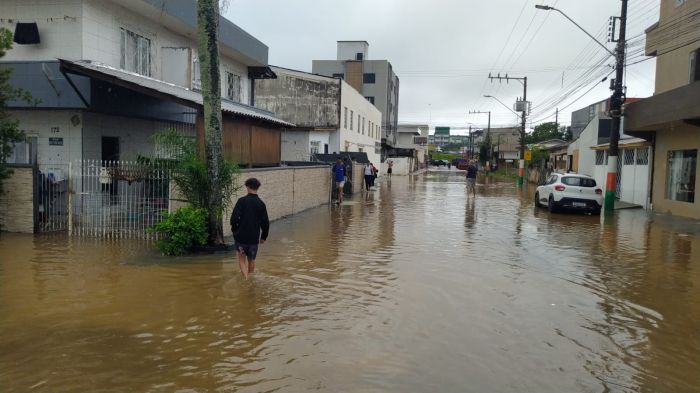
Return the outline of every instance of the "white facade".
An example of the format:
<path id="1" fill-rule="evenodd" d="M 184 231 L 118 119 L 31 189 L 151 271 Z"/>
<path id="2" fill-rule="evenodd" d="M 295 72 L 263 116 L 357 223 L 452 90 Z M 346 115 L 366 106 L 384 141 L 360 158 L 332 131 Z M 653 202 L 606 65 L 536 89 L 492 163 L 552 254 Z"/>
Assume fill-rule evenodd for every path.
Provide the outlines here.
<path id="1" fill-rule="evenodd" d="M 122 29 L 148 39 L 149 77 L 191 88 L 193 80 L 198 80 L 195 64 L 197 56 L 195 37 L 187 35 L 181 27 L 166 17 L 155 19 L 135 11 L 136 7 L 149 8 L 142 1 L 128 0 L 58 0 L 33 2 L 29 3 L 25 0 L 3 0 L 0 4 L 1 26 L 13 31 L 16 21 L 37 21 L 41 42 L 37 45 L 14 45 L 1 61 L 46 61 L 59 59 L 78 60 L 90 60 L 118 68 L 122 67 Z M 222 50 L 220 60 L 222 97 L 226 97 L 228 90 L 226 72 L 236 75 L 240 81 L 240 96 L 238 102 L 249 104 L 251 82 L 248 77 L 247 66 L 228 56 Z"/>
<path id="2" fill-rule="evenodd" d="M 368 50 L 369 44 L 365 41 L 337 41 L 337 60 L 368 60 Z M 358 59 L 358 53 L 362 58 Z"/>
<path id="3" fill-rule="evenodd" d="M 598 144 L 599 120 L 604 119 L 609 119 L 598 112 L 583 130 L 577 139 L 571 142 L 567 150 L 567 154 L 577 160 L 577 173 L 590 176 L 594 176 L 596 171 L 595 164 L 595 152 L 590 148 Z"/>
<path id="4" fill-rule="evenodd" d="M 381 142 L 381 133 L 382 115 L 380 111 L 345 81 L 341 81 L 341 98 L 340 102 L 341 118 L 339 131 L 331 134 L 330 139 L 329 152 L 339 152 L 343 151 L 358 152 L 366 152 L 370 162 L 377 164 L 380 160 L 380 152 L 375 149 L 376 145 Z"/>

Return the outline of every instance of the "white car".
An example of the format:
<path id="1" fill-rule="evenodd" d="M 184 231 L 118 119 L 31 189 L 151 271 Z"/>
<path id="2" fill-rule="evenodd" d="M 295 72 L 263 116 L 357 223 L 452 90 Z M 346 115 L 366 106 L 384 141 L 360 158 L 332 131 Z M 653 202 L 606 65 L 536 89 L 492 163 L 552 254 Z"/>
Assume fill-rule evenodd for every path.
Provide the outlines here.
<path id="1" fill-rule="evenodd" d="M 598 187 L 594 178 L 584 175 L 572 173 L 553 173 L 544 184 L 537 187 L 535 195 L 535 205 L 538 207 L 547 206 L 550 212 L 556 212 L 562 209 L 568 209 L 588 212 L 596 215 L 600 214 L 603 203 L 602 189 Z"/>

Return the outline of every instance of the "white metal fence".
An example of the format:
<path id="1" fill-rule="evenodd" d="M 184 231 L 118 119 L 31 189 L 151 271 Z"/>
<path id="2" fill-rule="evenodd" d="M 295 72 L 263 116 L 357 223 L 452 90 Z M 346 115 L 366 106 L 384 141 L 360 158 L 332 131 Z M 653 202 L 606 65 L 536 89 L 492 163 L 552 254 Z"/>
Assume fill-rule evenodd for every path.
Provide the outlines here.
<path id="1" fill-rule="evenodd" d="M 72 163 L 70 171 L 71 190 L 69 208 L 68 230 L 70 235 L 113 238 L 155 238 L 157 234 L 148 234 L 147 229 L 160 222 L 163 212 L 169 211 L 169 197 L 170 177 L 167 167 L 130 161 L 116 161 L 84 160 Z"/>

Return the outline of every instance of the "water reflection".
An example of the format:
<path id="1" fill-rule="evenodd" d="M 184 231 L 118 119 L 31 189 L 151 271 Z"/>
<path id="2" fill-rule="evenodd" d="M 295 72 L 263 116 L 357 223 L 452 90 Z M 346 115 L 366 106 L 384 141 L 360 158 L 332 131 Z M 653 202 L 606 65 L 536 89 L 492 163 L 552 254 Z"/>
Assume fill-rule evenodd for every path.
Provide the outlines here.
<path id="1" fill-rule="evenodd" d="M 518 190 L 513 184 L 479 181 L 477 198 L 467 198 L 463 177 L 455 171 L 384 180 L 379 190 L 360 194 L 341 207 L 322 207 L 273 224 L 271 238 L 260 250 L 259 270 L 250 282 L 241 281 L 232 255 L 220 254 L 172 259 L 159 256 L 148 244 L 130 241 L 104 241 L 61 236 L 33 237 L 4 234 L 0 237 L 0 380 L 3 392 L 48 391 L 302 391 L 540 391 L 700 391 L 700 226 L 632 210 L 620 212 L 612 222 L 595 216 L 554 214 L 533 207 L 531 189 Z"/>

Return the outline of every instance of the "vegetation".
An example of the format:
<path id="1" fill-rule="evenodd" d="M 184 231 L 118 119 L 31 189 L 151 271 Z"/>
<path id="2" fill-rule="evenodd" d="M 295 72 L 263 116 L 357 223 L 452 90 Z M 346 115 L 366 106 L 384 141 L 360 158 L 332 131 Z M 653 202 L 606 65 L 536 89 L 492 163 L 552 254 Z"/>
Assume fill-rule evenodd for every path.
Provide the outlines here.
<path id="1" fill-rule="evenodd" d="M 485 165 L 487 161 L 491 161 L 490 154 L 492 154 L 493 150 L 491 136 L 488 132 L 486 134 L 483 141 L 479 145 L 479 160 L 482 165 Z"/>
<path id="2" fill-rule="evenodd" d="M 10 86 L 9 81 L 12 69 L 1 69 L 0 72 L 0 193 L 3 192 L 3 182 L 12 175 L 12 171 L 7 164 L 7 160 L 12 153 L 16 143 L 22 142 L 26 139 L 24 133 L 19 128 L 19 121 L 11 118 L 7 110 L 7 105 L 9 101 L 22 100 L 28 103 L 37 103 L 27 91 Z M 12 45 L 12 33 L 8 30 L 4 28 L 0 28 L 0 59 L 4 56 L 7 50 L 11 49 Z"/>
<path id="3" fill-rule="evenodd" d="M 461 158 L 462 156 L 461 154 L 449 153 L 431 152 L 430 155 L 430 159 L 435 160 L 447 160 L 451 162 L 453 159 L 457 158 Z"/>
<path id="4" fill-rule="evenodd" d="M 202 246 L 206 244 L 208 236 L 206 221 L 207 213 L 204 209 L 200 209 L 190 206 L 178 209 L 171 213 L 163 212 L 164 219 L 152 228 L 148 229 L 149 233 L 159 233 L 164 235 L 164 238 L 156 240 L 156 245 L 163 255 L 171 256 L 182 255 L 191 252 L 198 246 Z"/>
<path id="5" fill-rule="evenodd" d="M 223 183 L 228 180 L 226 172 L 226 164 L 223 158 L 222 135 L 221 96 L 218 40 L 219 8 L 219 0 L 197 0 L 197 46 L 200 64 L 200 73 L 202 88 L 204 123 L 205 159 L 206 174 L 208 178 L 207 185 L 208 195 L 206 199 L 208 237 L 208 244 L 213 245 L 219 245 L 224 243 L 221 215 L 223 208 L 222 204 L 225 200 Z"/>
<path id="6" fill-rule="evenodd" d="M 528 134 L 525 139 L 527 145 L 553 139 L 572 140 L 572 135 L 570 127 L 558 127 L 556 122 L 546 122 L 548 123 L 543 123 L 535 127 L 532 133 Z"/>

